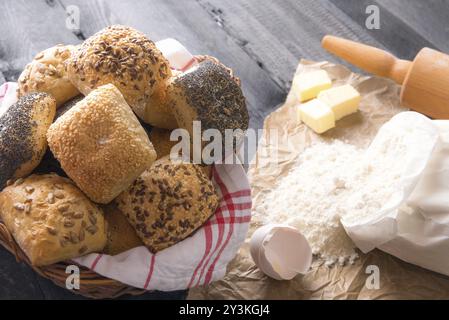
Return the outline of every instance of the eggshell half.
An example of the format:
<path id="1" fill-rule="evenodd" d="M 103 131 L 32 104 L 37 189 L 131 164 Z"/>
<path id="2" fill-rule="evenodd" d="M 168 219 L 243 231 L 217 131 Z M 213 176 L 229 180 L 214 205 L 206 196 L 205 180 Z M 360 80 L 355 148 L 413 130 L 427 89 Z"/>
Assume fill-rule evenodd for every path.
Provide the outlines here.
<path id="1" fill-rule="evenodd" d="M 299 274 L 305 274 L 309 269 L 312 262 L 312 251 L 310 246 L 305 237 L 295 228 L 285 225 L 275 225 L 271 224 L 259 228 L 253 235 L 250 241 L 250 253 L 255 263 L 259 268 L 263 272 L 268 276 L 277 280 L 290 280 Z"/>

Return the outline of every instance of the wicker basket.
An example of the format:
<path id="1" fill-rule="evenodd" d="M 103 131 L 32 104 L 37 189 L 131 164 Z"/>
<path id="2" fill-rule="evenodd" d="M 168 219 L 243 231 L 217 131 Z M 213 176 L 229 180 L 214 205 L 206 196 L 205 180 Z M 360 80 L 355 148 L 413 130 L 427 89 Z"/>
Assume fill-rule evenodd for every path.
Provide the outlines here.
<path id="1" fill-rule="evenodd" d="M 97 299 L 110 299 L 119 297 L 125 295 L 140 295 L 149 291 L 135 288 L 112 279 L 106 278 L 83 266 L 79 266 L 80 270 L 80 289 L 71 291 L 85 297 Z M 27 256 L 21 249 L 5 226 L 0 220 L 0 244 L 4 246 L 7 250 L 13 254 L 18 262 L 25 262 L 36 272 L 43 277 L 49 279 L 57 285 L 66 289 L 66 281 L 67 277 L 66 268 L 69 265 L 78 265 L 70 261 L 62 262 L 48 266 L 42 267 L 38 267 L 32 266 Z M 210 60 L 221 64 L 215 57 L 203 55 L 196 56 L 197 61 L 201 62 L 205 60 Z M 240 80 L 233 75 L 233 71 L 229 68 L 225 67 L 236 82 L 240 85 Z"/>
<path id="2" fill-rule="evenodd" d="M 116 298 L 126 294 L 131 295 L 139 295 L 144 293 L 147 291 L 132 287 L 111 279 L 106 278 L 80 265 L 80 290 L 73 290 L 72 292 L 89 298 L 100 299 Z M 65 272 L 68 265 L 78 265 L 75 263 L 70 261 L 57 263 L 49 266 L 41 267 L 32 266 L 28 258 L 15 241 L 10 233 L 2 222 L 0 222 L 0 244 L 4 246 L 7 250 L 13 254 L 18 262 L 25 262 L 36 272 L 43 277 L 51 280 L 52 282 L 61 287 L 66 288 L 66 281 L 68 274 Z"/>

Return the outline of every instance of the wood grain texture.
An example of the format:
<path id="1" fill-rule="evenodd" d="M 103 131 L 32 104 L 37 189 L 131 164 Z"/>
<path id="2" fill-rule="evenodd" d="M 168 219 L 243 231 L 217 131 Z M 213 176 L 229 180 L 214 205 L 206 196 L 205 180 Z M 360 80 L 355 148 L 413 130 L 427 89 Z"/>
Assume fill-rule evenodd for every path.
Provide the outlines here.
<path id="1" fill-rule="evenodd" d="M 365 32 L 374 38 L 392 53 L 404 59 L 412 60 L 422 47 L 430 47 L 438 49 L 442 45 L 444 41 L 440 41 L 432 43 L 429 38 L 422 34 L 422 29 L 418 22 L 413 27 L 404 21 L 408 21 L 409 15 L 402 13 L 402 19 L 395 15 L 403 10 L 407 10 L 416 13 L 424 4 L 436 12 L 441 8 L 431 6 L 432 1 L 408 0 L 404 1 L 400 4 L 400 0 L 381 1 L 363 0 L 329 0 L 341 9 L 352 19 L 364 27 L 367 16 L 365 12 L 368 5 L 377 5 L 380 10 L 380 30 L 369 30 L 365 28 Z M 441 40 L 444 30 L 436 25 L 433 34 L 438 35 L 433 38 Z M 392 6 L 396 8 L 394 11 L 390 11 Z M 445 1 L 448 7 L 449 1 Z M 430 17 L 429 23 L 433 23 Z"/>
<path id="2" fill-rule="evenodd" d="M 291 79 L 298 63 L 299 59 L 304 58 L 308 59 L 336 61 L 334 57 L 326 53 L 321 47 L 320 40 L 325 34 L 333 34 L 378 46 L 382 46 L 374 38 L 368 35 L 363 28 L 349 19 L 336 7 L 327 0 L 310 1 L 308 0 L 288 1 L 255 0 L 239 1 L 199 0 L 200 4 L 206 9 L 222 28 L 232 36 L 248 55 L 258 62 L 262 68 L 266 70 L 279 86 L 287 92 L 291 84 Z"/>
<path id="3" fill-rule="evenodd" d="M 428 0 L 424 1 L 420 0 L 376 0 L 383 7 L 385 11 L 389 12 L 410 28 L 415 32 L 432 44 L 431 45 L 449 53 L 449 0 Z"/>
<path id="4" fill-rule="evenodd" d="M 53 1 L 35 0 L 31 1 L 21 0 L 2 0 L 2 4 L 0 12 L 0 70 L 4 75 L 7 80 L 15 81 L 20 74 L 26 64 L 31 61 L 35 54 L 42 50 L 60 43 L 79 43 L 80 40 L 67 28 L 65 23 L 66 15 L 64 9 L 57 3 Z"/>

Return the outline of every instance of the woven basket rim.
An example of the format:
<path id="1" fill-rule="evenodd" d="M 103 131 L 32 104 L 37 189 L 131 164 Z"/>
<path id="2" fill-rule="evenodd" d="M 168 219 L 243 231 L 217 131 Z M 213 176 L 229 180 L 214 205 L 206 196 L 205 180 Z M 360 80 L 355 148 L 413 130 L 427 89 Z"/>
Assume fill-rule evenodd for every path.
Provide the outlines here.
<path id="1" fill-rule="evenodd" d="M 17 243 L 2 221 L 0 221 L 0 244 L 15 257 L 18 263 L 23 262 L 29 266 L 37 273 L 41 276 L 50 280 L 58 286 L 66 288 L 66 280 L 68 275 L 66 271 L 67 266 L 72 265 L 77 265 L 80 270 L 80 290 L 70 290 L 74 293 L 88 298 L 99 299 L 108 299 L 117 298 L 125 294 L 134 295 L 140 295 L 148 291 L 132 287 L 115 280 L 104 277 L 91 270 L 72 261 L 66 261 L 47 266 L 41 267 L 33 266 L 28 258 Z"/>
<path id="2" fill-rule="evenodd" d="M 59 287 L 66 288 L 66 280 L 68 275 L 65 268 L 70 265 L 77 265 L 80 269 L 80 290 L 70 290 L 74 293 L 88 298 L 97 299 L 112 299 L 120 297 L 124 295 L 129 295 L 134 296 L 141 295 L 150 291 L 133 287 L 115 280 L 103 276 L 91 270 L 72 261 L 66 261 L 57 263 L 49 266 L 39 267 L 33 266 L 28 258 L 14 239 L 12 235 L 6 227 L 4 223 L 0 220 L 0 244 L 13 255 L 18 263 L 23 262 L 29 266 L 37 273 L 41 276 L 50 280 Z M 211 60 L 221 65 L 226 69 L 237 84 L 240 85 L 240 79 L 234 76 L 233 70 L 225 66 L 216 58 L 208 55 L 195 55 L 196 60 L 199 62 L 206 60 Z"/>

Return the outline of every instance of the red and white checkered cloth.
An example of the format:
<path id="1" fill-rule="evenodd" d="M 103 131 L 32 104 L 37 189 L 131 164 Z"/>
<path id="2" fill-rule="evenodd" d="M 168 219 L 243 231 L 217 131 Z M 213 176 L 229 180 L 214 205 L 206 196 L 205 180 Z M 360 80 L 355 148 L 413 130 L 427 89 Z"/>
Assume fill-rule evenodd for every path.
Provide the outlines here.
<path id="1" fill-rule="evenodd" d="M 91 254 L 74 260 L 79 264 L 87 267 L 104 276 L 138 288 L 165 291 L 179 290 L 210 283 L 224 276 L 227 264 L 232 260 L 240 246 L 245 240 L 251 217 L 251 197 L 249 181 L 241 164 L 228 165 L 223 164 L 212 166 L 212 180 L 220 196 L 220 206 L 212 217 L 199 229 L 192 236 L 177 244 L 154 255 L 144 247 L 135 248 L 115 256 L 100 254 Z M 0 88 L 0 110 L 5 110 L 17 100 L 16 94 L 17 83 L 4 83 Z M 194 58 L 190 59 L 184 47 L 180 48 L 187 65 L 177 69 L 183 71 L 196 64 Z"/>
<path id="2" fill-rule="evenodd" d="M 132 286 L 149 290 L 156 290 L 167 291 L 184 289 L 200 285 L 208 284 L 224 276 L 227 264 L 232 260 L 240 246 L 245 239 L 251 217 L 251 202 L 250 187 L 244 170 L 241 165 L 214 165 L 212 172 L 212 179 L 221 198 L 220 205 L 214 215 L 192 236 L 177 244 L 154 255 L 149 252 L 145 247 L 134 248 L 124 253 L 114 256 L 98 254 L 93 254 L 77 259 L 76 262 L 87 267 L 104 276 L 114 279 Z"/>

